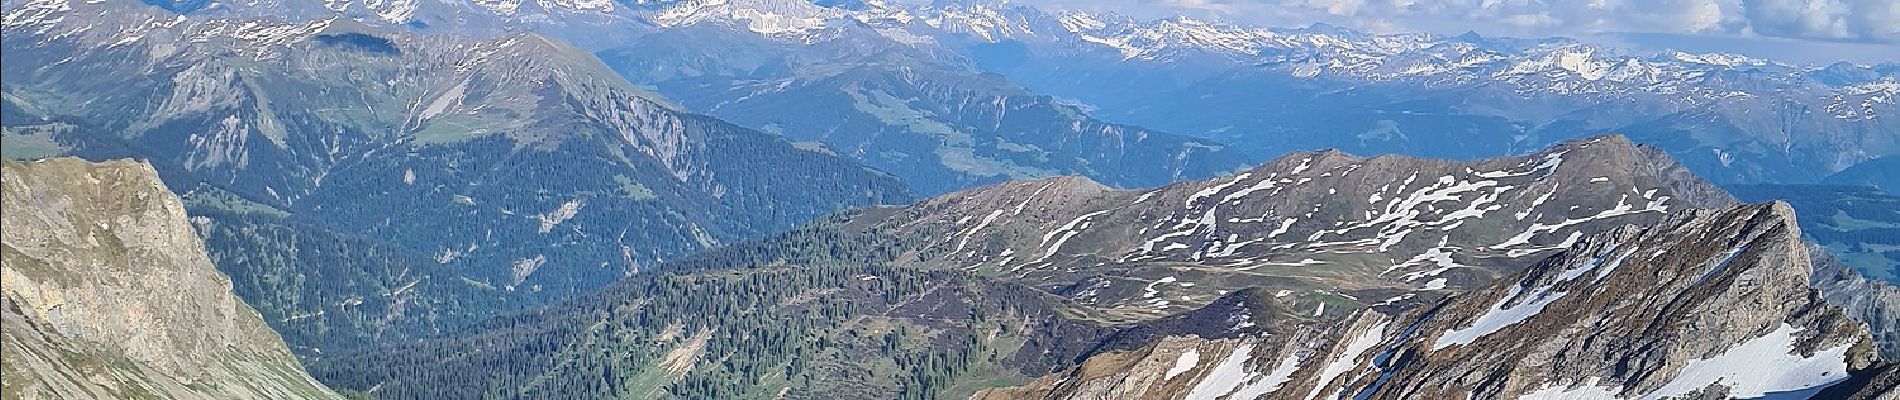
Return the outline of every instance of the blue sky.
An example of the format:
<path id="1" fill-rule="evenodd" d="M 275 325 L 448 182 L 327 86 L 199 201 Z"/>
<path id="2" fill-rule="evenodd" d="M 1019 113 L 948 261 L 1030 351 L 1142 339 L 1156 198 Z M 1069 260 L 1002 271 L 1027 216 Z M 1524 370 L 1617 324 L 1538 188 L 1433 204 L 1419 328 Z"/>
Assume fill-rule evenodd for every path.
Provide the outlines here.
<path id="1" fill-rule="evenodd" d="M 1825 63 L 1841 59 L 1861 63 L 1900 62 L 1900 0 L 1019 0 L 1027 3 L 1061 8 L 1116 12 L 1150 18 L 1179 14 L 1274 26 L 1300 26 L 1323 22 L 1377 32 L 1429 32 L 1453 34 L 1471 30 L 1487 35 L 1527 37 L 1563 36 L 1647 50 L 1666 48 L 1703 52 L 1727 52 L 1799 63 Z"/>

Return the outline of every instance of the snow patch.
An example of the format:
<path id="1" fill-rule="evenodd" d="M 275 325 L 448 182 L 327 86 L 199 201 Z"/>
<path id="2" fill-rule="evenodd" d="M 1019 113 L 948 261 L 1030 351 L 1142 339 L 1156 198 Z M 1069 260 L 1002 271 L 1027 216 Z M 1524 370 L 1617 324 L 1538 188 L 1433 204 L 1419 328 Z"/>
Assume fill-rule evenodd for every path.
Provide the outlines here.
<path id="1" fill-rule="evenodd" d="M 1197 366 L 1200 360 L 1200 356 L 1197 349 L 1191 348 L 1179 355 L 1172 366 L 1165 374 L 1164 380 L 1170 380 L 1181 374 L 1186 372 Z"/>
<path id="2" fill-rule="evenodd" d="M 1818 351 L 1811 357 L 1800 356 L 1796 346 L 1796 335 L 1803 329 L 1784 323 L 1780 327 L 1764 336 L 1751 339 L 1712 357 L 1691 361 L 1666 385 L 1640 398 L 1645 400 L 1678 397 L 1717 383 L 1729 387 L 1728 395 L 1737 398 L 1763 397 L 1769 393 L 1797 391 L 1821 388 L 1847 378 L 1846 353 L 1851 344 L 1843 344 Z"/>
<path id="3" fill-rule="evenodd" d="M 1390 322 L 1382 322 L 1363 332 L 1348 342 L 1346 348 L 1335 358 L 1326 364 L 1319 374 L 1314 390 L 1304 398 L 1310 400 L 1320 395 L 1334 379 L 1358 365 L 1358 359 L 1367 351 L 1371 349 L 1383 340 L 1384 331 Z"/>
<path id="4" fill-rule="evenodd" d="M 1524 298 L 1529 299 L 1512 307 L 1509 303 L 1523 293 L 1523 285 L 1513 285 L 1509 292 L 1488 309 L 1486 313 L 1475 320 L 1468 327 L 1450 330 L 1438 337 L 1433 346 L 1433 350 L 1438 350 L 1448 346 L 1468 344 L 1481 337 L 1523 321 L 1539 313 L 1548 305 L 1564 296 L 1567 292 L 1549 292 L 1550 286 L 1541 286 L 1530 291 Z"/>

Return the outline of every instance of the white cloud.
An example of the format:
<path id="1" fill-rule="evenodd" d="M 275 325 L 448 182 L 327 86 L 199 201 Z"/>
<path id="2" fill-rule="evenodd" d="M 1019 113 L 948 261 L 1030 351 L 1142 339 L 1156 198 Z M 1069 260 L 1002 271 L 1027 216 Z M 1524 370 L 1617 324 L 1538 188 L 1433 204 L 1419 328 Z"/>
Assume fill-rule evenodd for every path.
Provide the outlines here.
<path id="1" fill-rule="evenodd" d="M 1766 35 L 1813 38 L 1872 40 L 1883 41 L 1893 41 L 1900 38 L 1900 1 L 1890 0 L 1745 0 L 1747 16 L 1755 33 Z"/>

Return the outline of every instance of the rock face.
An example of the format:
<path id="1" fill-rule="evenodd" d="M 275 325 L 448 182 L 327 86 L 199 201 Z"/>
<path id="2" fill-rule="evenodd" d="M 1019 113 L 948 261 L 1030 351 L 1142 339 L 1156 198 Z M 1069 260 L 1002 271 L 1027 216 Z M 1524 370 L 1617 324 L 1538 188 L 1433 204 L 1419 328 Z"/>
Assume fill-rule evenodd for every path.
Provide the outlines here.
<path id="1" fill-rule="evenodd" d="M 140 398 L 325 399 L 339 397 L 307 375 L 281 341 L 256 312 L 233 294 L 231 281 L 213 267 L 185 215 L 181 201 L 165 189 L 152 166 L 127 160 L 95 164 L 65 157 L 27 164 L 7 162 L 4 167 L 4 256 L 0 271 L 4 278 L 4 397 L 26 399 Z"/>
<path id="2" fill-rule="evenodd" d="M 1391 316 L 1372 309 L 1332 322 L 1309 324 L 1309 328 L 1216 340 L 1175 336 L 1135 351 L 1097 355 L 1078 368 L 1024 386 L 981 393 L 978 398 L 1406 399 L 1410 398 L 1539 399 L 1580 398 L 1752 398 L 1770 395 L 1803 398 L 1825 389 L 1841 393 L 1879 393 L 1879 388 L 1863 388 L 1890 380 L 1865 329 L 1826 301 L 1810 284 L 1810 259 L 1789 207 L 1777 203 L 1679 212 L 1647 228 L 1633 225 L 1593 235 L 1527 269 L 1484 287 L 1405 314 Z"/>

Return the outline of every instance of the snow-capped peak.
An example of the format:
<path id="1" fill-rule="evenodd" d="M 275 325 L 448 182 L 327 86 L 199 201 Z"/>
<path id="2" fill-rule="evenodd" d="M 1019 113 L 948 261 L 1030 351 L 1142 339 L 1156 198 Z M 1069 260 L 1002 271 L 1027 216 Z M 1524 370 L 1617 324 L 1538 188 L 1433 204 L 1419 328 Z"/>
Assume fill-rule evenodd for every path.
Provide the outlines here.
<path id="1" fill-rule="evenodd" d="M 665 9 L 652 16 L 651 20 L 657 25 L 664 28 L 678 27 L 713 21 L 734 23 L 748 30 L 768 37 L 785 38 L 804 38 L 825 30 L 849 14 L 846 10 L 819 6 L 810 2 L 801 0 L 688 0 Z"/>

